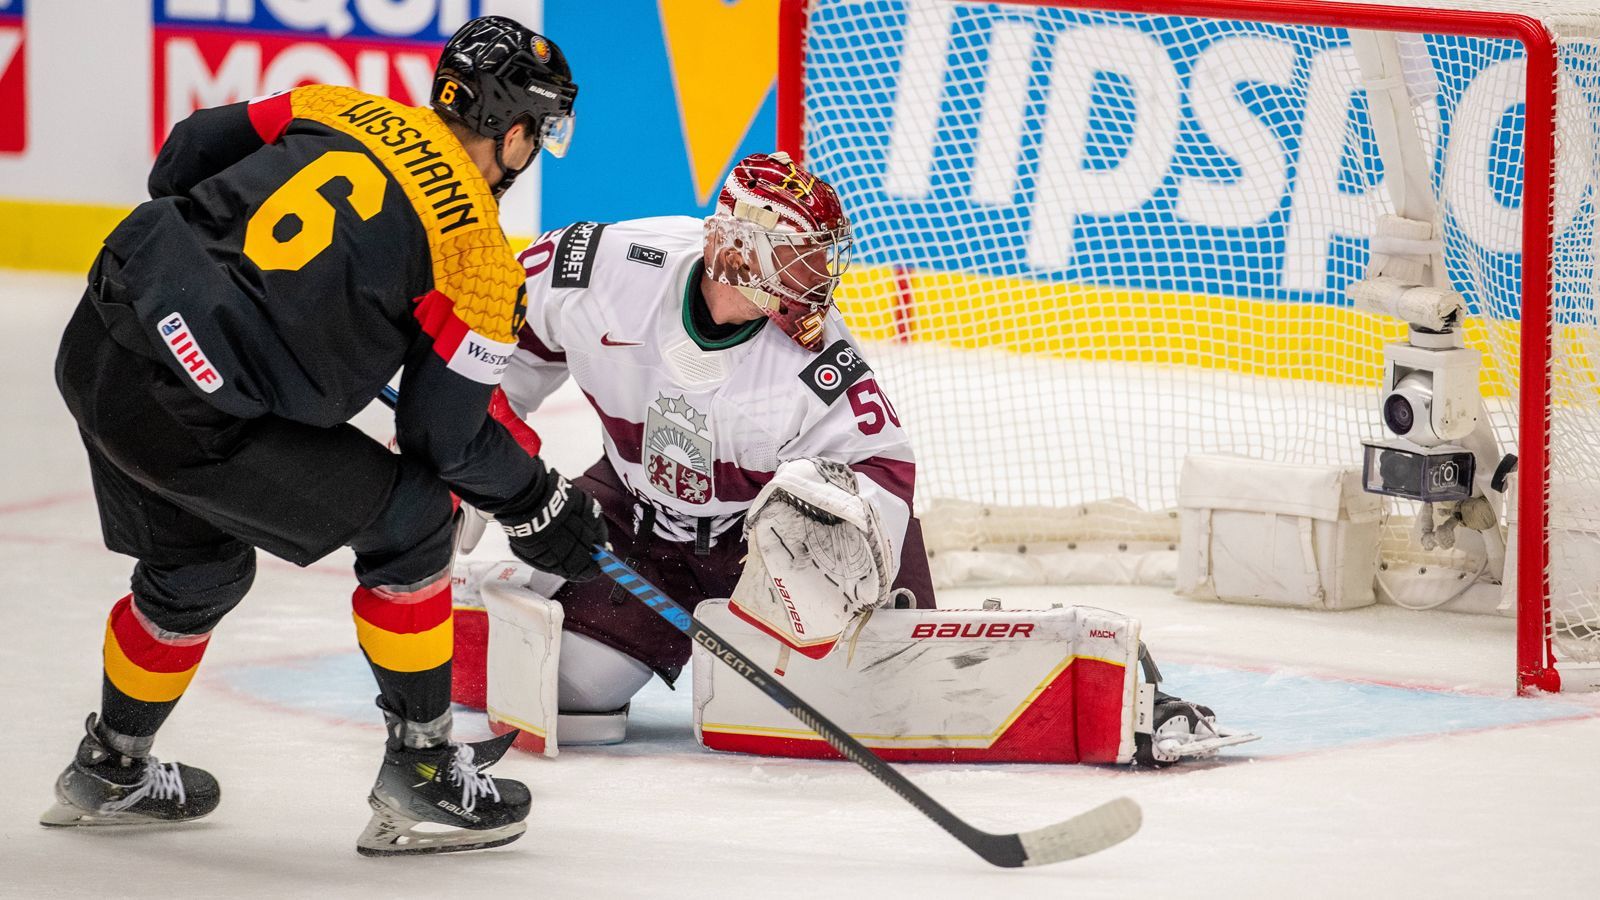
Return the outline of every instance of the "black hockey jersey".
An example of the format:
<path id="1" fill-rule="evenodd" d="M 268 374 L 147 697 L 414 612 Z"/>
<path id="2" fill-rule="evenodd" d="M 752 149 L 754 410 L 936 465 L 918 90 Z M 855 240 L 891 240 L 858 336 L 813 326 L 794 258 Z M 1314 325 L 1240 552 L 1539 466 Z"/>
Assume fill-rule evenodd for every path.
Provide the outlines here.
<path id="1" fill-rule="evenodd" d="M 487 412 L 489 394 L 500 380 L 524 313 L 523 272 L 501 230 L 491 189 L 438 115 L 338 86 L 308 86 L 258 100 L 199 111 L 176 127 L 159 155 L 149 179 L 152 200 L 135 209 L 105 241 L 118 263 L 119 290 L 158 355 L 218 409 L 245 418 L 270 414 L 322 427 L 344 422 L 368 405 L 402 365 L 406 369 L 396 423 L 401 450 L 428 459 L 464 498 L 491 512 L 530 483 L 535 466 Z"/>

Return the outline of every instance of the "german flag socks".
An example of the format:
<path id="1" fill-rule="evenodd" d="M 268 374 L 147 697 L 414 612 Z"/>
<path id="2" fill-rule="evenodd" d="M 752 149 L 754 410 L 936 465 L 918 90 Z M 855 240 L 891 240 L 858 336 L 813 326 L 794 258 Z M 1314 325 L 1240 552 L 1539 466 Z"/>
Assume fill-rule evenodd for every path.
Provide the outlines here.
<path id="1" fill-rule="evenodd" d="M 410 723 L 432 722 L 449 711 L 453 644 L 451 584 L 447 573 L 415 590 L 358 587 L 353 596 L 353 613 L 359 643 L 375 674 L 386 708 Z"/>
<path id="2" fill-rule="evenodd" d="M 188 686 L 209 642 L 210 633 L 190 635 L 164 631 L 141 613 L 131 594 L 117 601 L 108 618 L 104 647 L 104 667 L 102 720 L 106 727 L 117 733 L 134 737 L 153 736 Z"/>

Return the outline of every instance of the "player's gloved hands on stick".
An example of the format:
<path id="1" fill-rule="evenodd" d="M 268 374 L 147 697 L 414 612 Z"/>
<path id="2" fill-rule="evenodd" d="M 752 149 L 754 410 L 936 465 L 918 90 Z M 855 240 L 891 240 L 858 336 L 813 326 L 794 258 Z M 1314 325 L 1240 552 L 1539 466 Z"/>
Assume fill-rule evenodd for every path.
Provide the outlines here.
<path id="1" fill-rule="evenodd" d="M 584 581 L 594 577 L 600 572 L 592 557 L 592 546 L 608 544 L 608 533 L 598 502 L 552 469 L 542 479 L 542 490 L 535 490 L 522 512 L 501 512 L 496 518 L 507 534 L 513 554 L 525 563 L 572 581 Z"/>

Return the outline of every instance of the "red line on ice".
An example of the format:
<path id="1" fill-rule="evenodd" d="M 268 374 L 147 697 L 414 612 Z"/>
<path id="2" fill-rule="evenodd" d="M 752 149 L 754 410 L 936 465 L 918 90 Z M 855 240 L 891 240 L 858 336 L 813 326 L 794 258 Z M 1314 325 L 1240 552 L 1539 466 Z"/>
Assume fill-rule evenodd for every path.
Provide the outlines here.
<path id="1" fill-rule="evenodd" d="M 72 491 L 8 503 L 0 505 L 0 515 L 8 515 L 39 510 L 81 501 L 92 500 L 93 494 L 89 491 Z"/>

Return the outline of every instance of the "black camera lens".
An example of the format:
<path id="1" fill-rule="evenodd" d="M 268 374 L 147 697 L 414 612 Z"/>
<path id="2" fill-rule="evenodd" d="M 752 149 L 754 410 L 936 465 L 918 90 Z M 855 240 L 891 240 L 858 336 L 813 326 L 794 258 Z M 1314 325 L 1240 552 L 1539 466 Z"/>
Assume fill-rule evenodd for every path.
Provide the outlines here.
<path id="1" fill-rule="evenodd" d="M 1415 412 L 1409 399 L 1398 393 L 1392 393 L 1386 397 L 1383 407 L 1383 415 L 1386 426 L 1394 433 L 1402 436 L 1408 434 L 1412 429 L 1415 423 Z"/>
<path id="2" fill-rule="evenodd" d="M 1379 459 L 1379 470 L 1383 486 L 1395 495 L 1417 498 L 1421 496 L 1423 477 L 1422 464 L 1419 458 L 1403 452 L 1384 450 Z"/>

